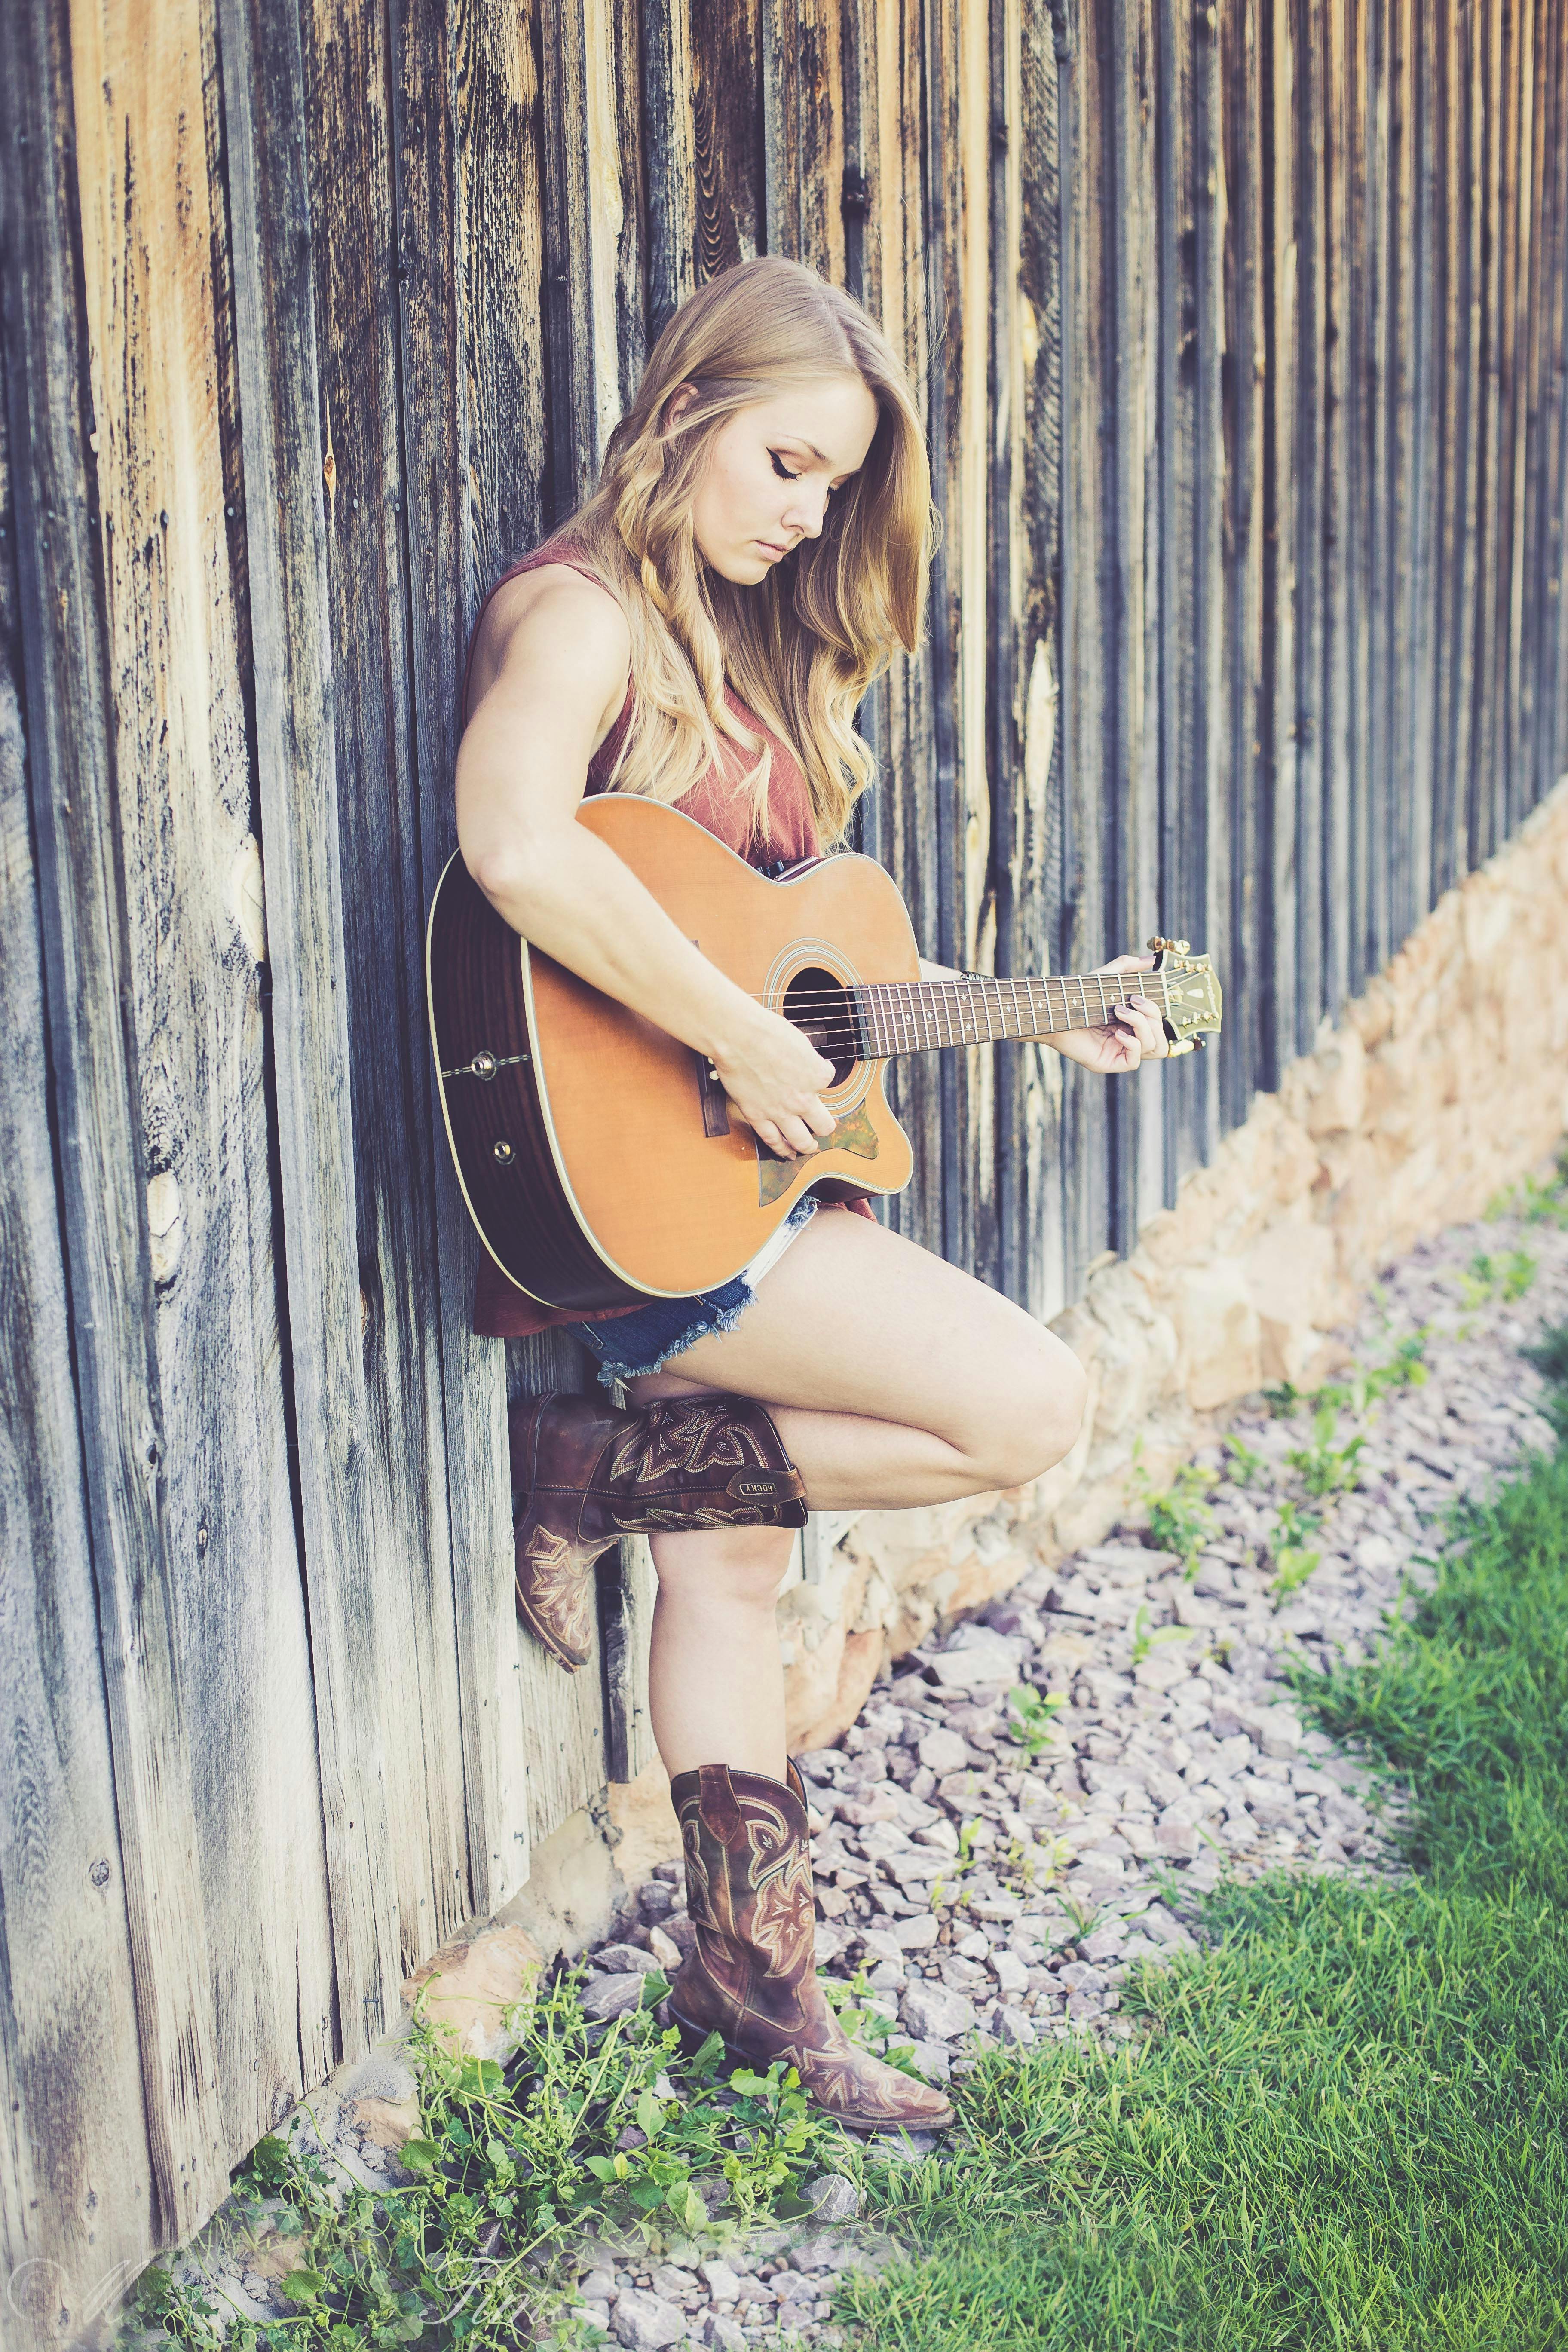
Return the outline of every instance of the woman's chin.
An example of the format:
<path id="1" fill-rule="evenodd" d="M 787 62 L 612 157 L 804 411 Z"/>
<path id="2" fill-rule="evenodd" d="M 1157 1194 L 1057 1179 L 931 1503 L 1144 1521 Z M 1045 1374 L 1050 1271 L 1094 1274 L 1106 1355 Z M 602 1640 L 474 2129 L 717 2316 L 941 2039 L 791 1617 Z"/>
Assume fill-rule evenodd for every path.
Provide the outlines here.
<path id="1" fill-rule="evenodd" d="M 738 551 L 719 560 L 706 554 L 704 559 L 710 569 L 732 584 L 749 586 L 759 584 L 775 567 L 775 560 L 753 551 Z"/>

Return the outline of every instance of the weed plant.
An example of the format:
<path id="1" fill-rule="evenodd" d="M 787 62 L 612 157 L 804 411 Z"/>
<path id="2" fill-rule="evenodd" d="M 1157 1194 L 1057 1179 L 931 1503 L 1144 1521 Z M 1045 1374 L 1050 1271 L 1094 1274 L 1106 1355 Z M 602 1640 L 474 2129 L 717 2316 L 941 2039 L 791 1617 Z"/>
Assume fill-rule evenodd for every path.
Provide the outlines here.
<path id="1" fill-rule="evenodd" d="M 1280 1875 L 1217 1894 L 1204 1908 L 1210 1948 L 1174 1969 L 1135 1971 L 1122 1993 L 1138 2034 L 1118 2047 L 1079 2037 L 1016 2057 L 989 2053 L 959 2094 L 968 2144 L 942 2161 L 869 2171 L 879 2213 L 920 2256 L 880 2280 L 846 2283 L 841 2313 L 862 2326 L 861 2352 L 1562 2352 L 1568 2341 L 1568 1449 L 1536 1462 L 1453 1529 L 1415 1621 L 1394 1620 L 1371 1662 L 1300 1677 L 1300 1696 L 1404 1792 L 1407 1873 L 1397 1881 Z M 1547 1376 L 1568 1384 L 1568 1331 L 1536 1351 Z M 1554 1412 L 1568 1440 L 1568 1405 L 1560 1388 Z"/>
<path id="2" fill-rule="evenodd" d="M 727 2070 L 717 2035 L 689 2060 L 652 2014 L 668 1986 L 657 1973 L 646 1978 L 640 2008 L 601 2027 L 584 2017 L 575 1974 L 562 1975 L 512 2020 L 522 2044 L 510 2065 L 458 2054 L 416 2010 L 409 2051 L 417 2076 L 420 2130 L 399 2152 L 409 2181 L 395 2190 L 347 2188 L 321 2155 L 275 2136 L 263 2140 L 233 2178 L 240 2227 L 270 2223 L 298 2252 L 281 2289 L 294 2307 L 289 2317 L 258 2325 L 227 2308 L 217 2288 L 193 2291 L 156 2265 L 140 2282 L 139 2311 L 174 2344 L 254 2352 L 359 2352 L 362 2347 L 416 2346 L 424 2352 L 510 2352 L 550 2324 L 561 2347 L 596 2341 L 564 2317 L 569 2284 L 563 2259 L 589 2227 L 637 2247 L 667 2249 L 700 2231 L 721 2245 L 753 2219 L 806 2213 L 805 2178 L 836 2162 L 844 2136 L 805 2100 L 793 2069 Z M 840 1991 L 845 2023 L 900 2065 L 910 2058 L 860 1981 Z"/>

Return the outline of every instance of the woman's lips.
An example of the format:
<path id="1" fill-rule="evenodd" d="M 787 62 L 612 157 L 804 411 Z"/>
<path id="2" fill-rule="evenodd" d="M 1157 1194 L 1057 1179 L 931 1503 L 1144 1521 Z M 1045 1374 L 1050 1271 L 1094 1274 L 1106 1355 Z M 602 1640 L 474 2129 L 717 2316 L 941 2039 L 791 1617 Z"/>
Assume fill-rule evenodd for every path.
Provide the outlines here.
<path id="1" fill-rule="evenodd" d="M 781 558 L 788 551 L 786 547 L 759 540 L 757 543 L 766 552 L 777 558 Z"/>

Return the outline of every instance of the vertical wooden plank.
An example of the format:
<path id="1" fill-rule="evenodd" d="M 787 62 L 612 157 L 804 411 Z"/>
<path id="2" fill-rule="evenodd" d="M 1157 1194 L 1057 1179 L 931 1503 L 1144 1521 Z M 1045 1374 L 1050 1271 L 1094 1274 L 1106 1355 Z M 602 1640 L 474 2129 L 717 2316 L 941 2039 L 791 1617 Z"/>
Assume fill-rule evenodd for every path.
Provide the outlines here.
<path id="1" fill-rule="evenodd" d="M 1267 326 L 1271 255 L 1263 225 L 1266 190 L 1275 169 L 1268 21 L 1272 0 L 1258 0 L 1221 25 L 1216 74 L 1225 203 L 1217 256 L 1224 354 L 1219 375 L 1223 598 L 1219 625 L 1223 717 L 1216 721 L 1216 824 L 1227 837 L 1223 869 L 1210 883 L 1211 900 L 1223 886 L 1226 904 L 1210 918 L 1221 928 L 1215 952 L 1228 976 L 1226 989 L 1241 1017 L 1210 1077 L 1216 1126 L 1230 1129 L 1245 1118 L 1257 1063 L 1259 1029 L 1259 901 L 1267 883 L 1261 862 L 1271 834 L 1262 805 L 1272 790 L 1271 764 L 1290 748 L 1277 742 L 1273 682 L 1265 639 L 1264 584 L 1268 563 L 1266 507 L 1272 373 L 1288 373 L 1286 358 L 1271 353 Z M 1291 624 L 1288 593 L 1283 608 L 1272 615 L 1274 632 L 1288 633 Z"/>
<path id="2" fill-rule="evenodd" d="M 1213 371 L 1218 362 L 1218 334 L 1203 304 L 1214 274 L 1213 206 L 1222 160 L 1215 145 L 1210 74 L 1216 39 L 1193 8 L 1158 0 L 1154 14 L 1159 100 L 1154 110 L 1157 262 L 1153 274 L 1156 317 L 1158 567 L 1152 624 L 1158 649 L 1158 683 L 1151 706 L 1157 782 L 1156 929 L 1210 944 L 1205 881 L 1210 852 L 1210 766 L 1219 705 L 1214 665 L 1219 644 L 1211 599 L 1222 581 L 1212 533 L 1219 483 L 1219 459 L 1209 445 L 1215 409 Z M 1160 1125 L 1148 1138 L 1158 1153 L 1160 1200 L 1168 1206 L 1197 1148 L 1193 1115 L 1201 1110 L 1204 1065 L 1198 1063 L 1176 1086 L 1161 1085 Z"/>
<path id="3" fill-rule="evenodd" d="M 7 2341 L 19 2352 L 52 2352 L 65 2332 L 79 2336 L 145 2262 L 157 2220 L 138 2044 L 127 1890 L 119 1852 L 110 1724 L 100 1662 L 58 1192 L 50 1137 L 43 960 L 28 808 L 21 642 L 4 367 L 15 321 L 9 302 L 0 363 L 0 1718 L 5 1724 L 7 1801 L 0 1816 L 0 2208 Z M 8 177 L 31 154 L 10 121 L 5 124 Z"/>
<path id="4" fill-rule="evenodd" d="M 1470 861 L 1476 866 L 1490 856 L 1501 838 L 1505 757 L 1497 696 L 1500 632 L 1505 618 L 1508 514 L 1503 497 L 1505 399 L 1512 356 L 1510 281 L 1514 232 L 1514 192 L 1510 180 L 1518 168 L 1509 73 L 1516 8 L 1497 7 L 1482 12 L 1481 82 L 1481 251 L 1479 398 L 1477 436 L 1478 473 L 1473 749 Z"/>
<path id="5" fill-rule="evenodd" d="M 343 950 L 367 1430 L 385 1584 L 378 1602 L 384 1724 L 430 1727 L 424 1736 L 389 1738 L 384 1775 L 404 1967 L 417 1965 L 498 1885 L 516 1885 L 515 1841 L 500 1832 L 500 1754 L 489 1733 L 507 1591 L 503 1454 L 476 1452 L 448 1474 L 447 1401 L 462 1443 L 463 1346 L 447 1357 L 428 1180 L 410 1182 L 410 1169 L 431 1170 L 434 1148 L 422 977 L 426 872 L 422 856 L 420 782 L 450 778 L 459 646 L 464 535 L 460 509 L 463 436 L 457 346 L 452 111 L 445 48 L 430 23 L 396 11 L 310 22 L 304 32 L 321 441 L 330 469 L 324 537 L 337 764 L 357 782 L 342 803 Z M 466 1519 L 455 1548 L 448 1495 Z M 488 1429 L 487 1400 L 475 1392 L 476 1422 Z"/>
<path id="6" fill-rule="evenodd" d="M 84 326 L 68 25 L 62 9 L 41 0 L 15 17 L 3 92 L 5 154 L 3 260 L 19 592 L 54 1101 L 100 1634 L 108 1695 L 156 2228 L 170 2235 L 193 2226 L 223 2192 L 229 2159 L 217 2075 L 213 1979 L 198 1873 L 188 1720 L 183 1700 L 164 1470 L 168 1446 L 154 1333 L 151 1244 L 121 837 L 123 823 L 116 763 Z"/>
<path id="7" fill-rule="evenodd" d="M 650 343 L 698 279 L 699 165 L 695 140 L 692 38 L 689 0 L 645 0 L 642 18 L 646 155 L 648 335 Z"/>
<path id="8" fill-rule="evenodd" d="M 333 730 L 327 496 L 318 358 L 304 62 L 297 21 L 242 0 L 220 0 L 218 15 L 235 266 L 236 333 L 247 508 L 247 561 L 254 642 L 268 648 L 255 673 L 256 751 L 273 979 L 278 1112 L 299 1475 L 338 1993 L 335 2055 L 357 2053 L 398 2012 L 403 1961 L 398 1853 L 388 1807 L 388 1729 L 382 1699 L 405 1688 L 397 1663 L 384 1653 L 402 1564 L 384 1552 L 375 1518 L 369 1400 L 358 1340 L 362 1328 L 342 874 L 337 852 L 343 827 Z M 392 1727 L 395 1743 L 408 1739 L 405 1721 Z"/>
<path id="9" fill-rule="evenodd" d="M 547 415 L 540 328 L 543 301 L 542 96 L 539 68 L 539 0 L 523 0 L 516 11 L 469 9 L 460 13 L 457 25 L 458 262 L 461 276 L 467 489 L 462 625 L 470 629 L 483 596 L 502 569 L 544 538 Z"/>
<path id="10" fill-rule="evenodd" d="M 1306 699 L 1302 634 L 1310 635 L 1310 601 L 1317 572 L 1304 514 L 1310 480 L 1303 463 L 1306 443 L 1301 410 L 1316 380 L 1315 350 L 1306 328 L 1313 305 L 1314 242 L 1310 144 L 1304 136 L 1296 55 L 1299 0 L 1259 0 L 1259 302 L 1263 391 L 1258 461 L 1261 507 L 1260 739 L 1264 764 L 1258 776 L 1252 877 L 1238 916 L 1243 969 L 1252 981 L 1246 1086 L 1272 1089 L 1295 1049 L 1302 993 L 1300 854 L 1304 838 L 1300 803 L 1312 790 L 1318 759 L 1312 705 Z M 1245 1096 L 1232 1097 L 1233 1116 L 1241 1115 Z"/>
<path id="11" fill-rule="evenodd" d="M 1412 298 L 1410 474 L 1412 518 L 1408 585 L 1411 646 L 1408 714 L 1409 766 L 1412 782 L 1408 843 L 1409 876 L 1405 930 L 1420 920 L 1431 906 L 1433 892 L 1433 828 L 1436 781 L 1437 612 L 1441 591 L 1437 562 L 1442 511 L 1442 203 L 1440 170 L 1439 43 L 1418 31 L 1420 20 L 1412 13 L 1405 28 L 1413 51 L 1412 231 L 1409 245 Z"/>
<path id="12" fill-rule="evenodd" d="M 1064 856 L 1067 887 L 1058 967 L 1081 970 L 1097 959 L 1105 936 L 1107 846 L 1105 813 L 1121 775 L 1115 669 L 1121 619 L 1111 556 L 1115 475 L 1112 436 L 1103 428 L 1117 353 L 1110 283 L 1114 263 L 1114 216 L 1120 196 L 1108 135 L 1107 74 L 1111 55 L 1107 16 L 1087 10 L 1068 20 L 1078 27 L 1069 68 L 1063 73 L 1062 167 L 1064 189 L 1062 715 L 1065 755 Z M 1067 1198 L 1067 1287 L 1072 1297 L 1113 1234 L 1109 1090 L 1070 1064 L 1065 1068 L 1062 1153 Z"/>
<path id="13" fill-rule="evenodd" d="M 1101 386 L 1113 432 L 1114 465 L 1110 535 L 1116 630 L 1109 660 L 1109 698 L 1114 703 L 1114 755 L 1109 763 L 1103 911 L 1105 953 L 1129 949 L 1159 928 L 1159 648 L 1158 600 L 1162 569 L 1158 469 L 1158 201 L 1154 126 L 1157 105 L 1157 47 L 1152 0 L 1110 0 L 1107 17 L 1106 145 L 1114 194 L 1110 233 L 1110 333 L 1115 360 Z M 1124 1250 L 1163 1198 L 1159 1103 L 1165 1072 L 1153 1063 L 1137 1080 L 1110 1089 L 1111 1246 Z"/>
<path id="14" fill-rule="evenodd" d="M 837 285 L 845 276 L 843 104 L 839 0 L 762 0 L 759 11 L 761 127 L 767 250 L 806 264 Z"/>
<path id="15" fill-rule="evenodd" d="M 1018 212 L 1019 251 L 1016 282 L 1002 289 L 1014 311 L 1015 378 L 1010 494 L 1015 547 L 1010 572 L 1016 648 L 1012 658 L 1009 754 L 997 753 L 996 800 L 1013 813 L 1009 854 L 998 862 L 998 970 L 1033 975 L 1057 967 L 1067 894 L 1059 680 L 1062 675 L 1063 415 L 1063 273 L 1062 91 L 1068 67 L 1066 31 L 1047 8 L 1030 5 L 1020 10 L 1017 126 L 1008 197 Z M 1045 1319 L 1057 1315 L 1068 1300 L 1061 1125 L 1064 1062 L 1054 1051 L 1037 1046 L 1012 1049 L 1009 1101 L 998 1110 L 998 1216 L 1004 1246 L 1003 1287 Z"/>
<path id="16" fill-rule="evenodd" d="M 231 583 L 222 423 L 233 439 L 235 388 L 219 338 L 211 258 L 227 241 L 208 191 L 222 188 L 222 158 L 206 148 L 206 29 L 193 0 L 141 21 L 101 0 L 79 0 L 71 15 L 89 361 L 95 415 L 108 640 L 115 711 L 126 911 L 153 1279 L 153 1334 L 163 1406 L 171 1601 L 182 1670 L 207 1948 L 216 1986 L 215 2056 L 231 2152 L 250 2147 L 306 2087 L 300 2062 L 326 2063 L 331 1976 L 314 1735 L 309 1731 L 310 1661 L 295 1537 L 279 1339 L 263 1005 L 264 921 L 242 669 L 241 612 Z"/>
<path id="17" fill-rule="evenodd" d="M 1331 457 L 1328 436 L 1327 341 L 1328 260 L 1326 137 L 1328 8 L 1331 0 L 1298 0 L 1298 34 L 1293 45 L 1297 104 L 1298 371 L 1293 456 L 1297 594 L 1296 728 L 1297 737 L 1294 880 L 1297 933 L 1297 997 L 1288 1049 L 1290 1055 L 1309 1046 L 1327 998 L 1328 943 L 1324 908 L 1325 830 L 1332 744 L 1325 693 L 1326 542 Z"/>
<path id="18" fill-rule="evenodd" d="M 545 44 L 546 245 L 552 274 L 569 288 L 569 299 L 552 309 L 557 481 L 570 480 L 574 501 L 585 496 L 597 478 L 605 443 L 642 363 L 641 322 L 625 305 L 625 286 L 637 276 L 641 232 L 636 200 L 635 110 L 616 106 L 607 62 L 625 54 L 624 13 L 616 0 L 581 0 L 552 21 L 556 37 Z M 621 1610 L 605 1619 L 615 1634 L 602 1673 L 566 1678 L 536 1643 L 521 1636 L 520 1675 L 528 1735 L 531 1815 L 536 1835 L 546 1834 L 604 1786 L 607 1674 L 612 1723 L 623 1727 L 647 1707 L 637 1685 L 625 1682 L 634 1661 L 635 1596 L 628 1586 Z M 574 1354 L 569 1375 L 563 1362 L 566 1342 L 532 1350 L 552 1367 L 549 1384 L 575 1386 L 592 1375 Z M 682 233 L 689 254 L 695 217 L 688 214 Z"/>
<path id="19" fill-rule="evenodd" d="M 898 0 L 875 0 L 870 90 L 862 99 L 863 136 L 873 157 L 864 243 L 868 290 L 877 300 L 884 330 L 905 362 L 930 439 L 934 436 L 924 264 L 927 236 L 921 129 L 923 105 L 923 14 Z M 937 832 L 937 728 L 940 705 L 931 648 L 895 666 L 885 690 L 884 782 L 869 817 L 876 830 L 861 834 L 900 885 L 923 952 L 940 954 L 940 860 L 930 853 Z M 894 1065 L 891 1100 L 913 1143 L 917 1173 L 912 1186 L 889 1205 L 889 1223 L 928 1247 L 942 1248 L 942 1094 L 937 1057 L 926 1056 Z M 934 581 L 929 629 L 934 645 L 939 603 Z"/>
<path id="20" fill-rule="evenodd" d="M 1441 680 L 1444 726 L 1437 756 L 1443 821 L 1437 845 L 1436 890 L 1446 889 L 1468 870 L 1471 854 L 1477 546 L 1478 435 L 1481 408 L 1482 234 L 1481 169 L 1484 137 L 1479 84 L 1484 28 L 1481 11 L 1455 11 L 1447 49 L 1445 102 L 1449 127 L 1446 199 L 1449 223 L 1446 293 L 1447 314 L 1447 385 L 1446 550 Z"/>
<path id="21" fill-rule="evenodd" d="M 1535 277 L 1531 297 L 1530 446 L 1526 476 L 1526 510 L 1532 536 L 1525 602 L 1528 652 L 1522 656 L 1530 682 L 1521 697 L 1521 714 L 1528 736 L 1522 804 L 1531 807 L 1551 786 L 1560 740 L 1557 693 L 1562 530 L 1562 406 L 1565 204 L 1568 156 L 1564 152 L 1563 102 L 1568 74 L 1563 55 L 1562 0 L 1536 0 L 1536 228 L 1531 241 Z"/>
<path id="22" fill-rule="evenodd" d="M 1425 589 L 1422 467 L 1427 446 L 1421 403 L 1423 303 L 1417 221 L 1419 117 L 1415 95 L 1421 66 L 1411 0 L 1387 0 L 1389 152 L 1386 231 L 1389 271 L 1388 398 L 1381 417 L 1380 478 L 1387 474 L 1387 501 L 1374 604 L 1388 615 L 1382 645 L 1382 675 L 1373 682 L 1383 730 L 1380 761 L 1385 777 L 1387 886 L 1384 959 L 1410 934 L 1419 918 L 1415 894 L 1417 802 L 1426 794 L 1427 776 L 1415 764 L 1417 694 L 1416 616 Z"/>
<path id="23" fill-rule="evenodd" d="M 760 0 L 690 0 L 690 108 L 695 186 L 696 279 L 701 283 L 726 267 L 769 248 Z"/>
<path id="24" fill-rule="evenodd" d="M 516 1678 L 525 1739 L 530 1840 L 539 1843 L 602 1790 L 606 1776 L 606 1735 L 603 1661 L 568 1677 L 539 1643 L 520 1631 Z M 509 1396 L 583 1386 L 591 1374 L 584 1373 L 582 1349 L 555 1329 L 527 1339 L 505 1343 Z M 616 1660 L 617 1673 L 622 1672 L 629 1629 L 612 1637 L 621 1645 Z M 623 1725 L 627 1703 L 624 1696 L 616 1700 Z"/>
<path id="25" fill-rule="evenodd" d="M 1496 634 L 1489 688 L 1493 706 L 1494 832 L 1499 842 L 1508 837 L 1526 806 L 1521 786 L 1521 748 L 1526 696 L 1520 657 L 1528 525 L 1524 506 L 1528 421 L 1530 312 L 1534 196 L 1533 0 L 1521 0 L 1506 25 L 1503 62 L 1504 150 L 1501 164 L 1501 201 L 1503 215 L 1497 539 Z"/>
<path id="26" fill-rule="evenodd" d="M 1352 915 L 1352 625 L 1351 455 L 1352 423 L 1351 228 L 1349 45 L 1352 0 L 1323 0 L 1323 299 L 1322 445 L 1323 459 L 1322 657 L 1323 767 L 1321 809 L 1322 890 L 1319 918 L 1324 937 L 1323 990 L 1317 1012 L 1336 1019 L 1350 992 Z"/>
<path id="27" fill-rule="evenodd" d="M 1355 996 L 1366 978 L 1375 892 L 1375 782 L 1371 765 L 1371 568 L 1377 491 L 1371 468 L 1383 289 L 1377 269 L 1375 135 L 1368 115 L 1369 46 L 1377 0 L 1345 0 L 1339 103 L 1341 220 L 1344 247 L 1339 276 L 1344 304 L 1334 340 L 1345 353 L 1340 403 L 1340 464 L 1344 480 L 1334 508 L 1345 526 L 1340 575 L 1343 631 L 1334 656 L 1342 665 L 1344 766 L 1342 853 L 1347 901 L 1342 961 L 1343 992 Z"/>

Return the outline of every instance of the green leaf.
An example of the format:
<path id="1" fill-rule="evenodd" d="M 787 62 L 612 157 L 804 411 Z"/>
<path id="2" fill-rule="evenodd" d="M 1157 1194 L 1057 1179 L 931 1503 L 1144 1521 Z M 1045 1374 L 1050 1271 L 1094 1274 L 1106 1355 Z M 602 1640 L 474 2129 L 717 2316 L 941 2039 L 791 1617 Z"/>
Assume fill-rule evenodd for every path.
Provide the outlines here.
<path id="1" fill-rule="evenodd" d="M 613 2159 L 599 2155 L 589 2155 L 584 2159 L 586 2168 L 595 2178 L 609 2184 L 624 2175 L 617 2171 L 617 2161 L 624 2167 L 624 2158 Z"/>
<path id="2" fill-rule="evenodd" d="M 300 2268 L 289 2273 L 281 2283 L 281 2293 L 291 2301 L 309 2304 L 320 2294 L 324 2284 L 323 2274 L 312 2270 Z"/>
<path id="3" fill-rule="evenodd" d="M 397 2153 L 399 2159 L 405 2167 L 417 2172 L 429 2171 L 438 2161 L 442 2153 L 439 2145 L 429 2138 L 415 2137 L 405 2143 Z"/>
<path id="4" fill-rule="evenodd" d="M 644 2089 L 638 2095 L 635 2108 L 637 2126 L 650 2141 L 663 2129 L 666 2119 L 665 2105 L 651 2089 Z"/>

